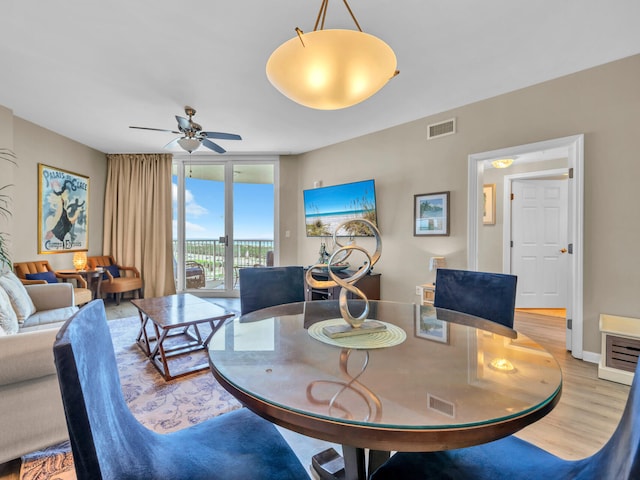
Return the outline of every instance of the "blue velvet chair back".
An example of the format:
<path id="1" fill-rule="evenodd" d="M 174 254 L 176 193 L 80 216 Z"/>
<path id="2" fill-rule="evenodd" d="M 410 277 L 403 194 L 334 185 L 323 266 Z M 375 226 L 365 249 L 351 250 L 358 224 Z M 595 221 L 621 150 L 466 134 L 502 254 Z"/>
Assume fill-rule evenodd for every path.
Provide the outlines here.
<path id="1" fill-rule="evenodd" d="M 119 478 L 110 468 L 109 463 L 102 465 L 98 458 L 107 458 L 113 455 L 132 457 L 138 455 L 138 447 L 150 432 L 134 418 L 124 400 L 120 383 L 114 351 L 102 301 L 96 300 L 85 306 L 61 328 L 54 345 L 54 355 L 65 410 L 77 477 L 83 479 Z M 135 458 L 122 458 L 123 462 L 135 465 Z"/>
<path id="2" fill-rule="evenodd" d="M 585 476 L 585 478 L 603 479 L 607 478 L 616 479 L 640 479 L 640 363 L 636 369 L 626 406 L 620 421 L 611 438 L 601 450 L 587 460 L 589 467 L 587 471 L 593 472 L 593 476 Z"/>
<path id="3" fill-rule="evenodd" d="M 450 269 L 438 269 L 436 275 L 434 306 L 458 311 L 483 318 L 513 328 L 515 307 L 517 277 L 513 275 Z"/>
<path id="4" fill-rule="evenodd" d="M 262 267 L 244 268 L 239 270 L 241 314 L 249 313 L 263 308 L 290 303 L 305 301 L 304 290 L 304 272 L 302 266 L 288 266 L 284 267 Z"/>
<path id="5" fill-rule="evenodd" d="M 306 472 L 293 452 L 273 425 L 244 408 L 230 412 L 182 430 L 167 434 L 158 434 L 141 425 L 130 411 L 123 397 L 114 350 L 102 300 L 95 300 L 84 307 L 66 322 L 58 334 L 53 349 L 77 476 L 78 480 L 155 479 L 190 480 L 205 479 L 244 480 L 248 478 L 297 480 L 306 476 Z"/>

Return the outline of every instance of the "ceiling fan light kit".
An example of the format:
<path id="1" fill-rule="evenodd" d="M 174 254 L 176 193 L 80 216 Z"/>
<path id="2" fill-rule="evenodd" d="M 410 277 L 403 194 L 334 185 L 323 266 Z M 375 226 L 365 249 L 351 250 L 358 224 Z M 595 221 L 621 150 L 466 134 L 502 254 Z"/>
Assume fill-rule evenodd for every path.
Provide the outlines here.
<path id="1" fill-rule="evenodd" d="M 396 57 L 391 47 L 378 38 L 362 31 L 346 0 L 342 0 L 359 30 L 323 29 L 329 0 L 323 0 L 313 32 L 306 34 L 296 27 L 297 36 L 284 43 L 273 52 L 266 65 L 266 73 L 269 80 L 278 91 L 295 102 L 307 107 L 324 110 L 334 110 L 349 107 L 362 102 L 376 93 L 392 78 L 398 74 Z"/>
<path id="2" fill-rule="evenodd" d="M 191 153 L 199 148 L 201 144 L 199 140 L 194 138 L 184 137 L 177 140 L 177 142 L 180 146 L 182 148 L 187 152 Z"/>
<path id="3" fill-rule="evenodd" d="M 216 143 L 213 142 L 209 139 L 240 140 L 242 139 L 240 135 L 220 132 L 212 132 L 202 131 L 202 126 L 193 121 L 192 117 L 196 114 L 196 110 L 189 106 L 185 106 L 185 112 L 189 119 L 176 115 L 175 117 L 178 123 L 178 131 L 169 130 L 145 127 L 130 126 L 130 128 L 166 132 L 177 134 L 182 133 L 184 136 L 173 140 L 163 147 L 169 149 L 173 148 L 177 145 L 190 154 L 202 145 L 209 149 L 221 154 L 227 151 Z"/>

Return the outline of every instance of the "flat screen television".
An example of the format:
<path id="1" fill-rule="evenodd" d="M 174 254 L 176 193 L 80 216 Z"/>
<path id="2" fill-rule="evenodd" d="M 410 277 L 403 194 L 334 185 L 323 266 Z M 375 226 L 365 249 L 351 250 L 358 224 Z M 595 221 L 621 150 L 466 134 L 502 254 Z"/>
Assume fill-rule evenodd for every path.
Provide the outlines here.
<path id="1" fill-rule="evenodd" d="M 367 219 L 377 226 L 377 220 L 375 186 L 375 181 L 371 179 L 357 182 L 311 189 L 303 191 L 306 232 L 307 237 L 325 237 L 332 236 L 336 227 L 347 220 L 361 218 Z M 340 236 L 373 236 L 370 228 L 363 224 L 357 223 L 347 229 L 342 228 L 336 235 Z"/>

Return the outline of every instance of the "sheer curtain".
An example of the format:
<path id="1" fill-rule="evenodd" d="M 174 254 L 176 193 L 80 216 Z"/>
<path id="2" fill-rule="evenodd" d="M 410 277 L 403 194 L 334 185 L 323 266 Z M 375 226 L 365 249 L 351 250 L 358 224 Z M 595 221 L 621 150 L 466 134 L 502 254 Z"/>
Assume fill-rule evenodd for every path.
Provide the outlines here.
<path id="1" fill-rule="evenodd" d="M 172 154 L 115 154 L 107 155 L 108 165 L 105 196 L 103 249 L 105 254 L 113 256 L 119 264 L 138 267 L 144 283 L 144 294 L 146 298 L 175 294 L 175 287 L 173 265 L 172 232 Z"/>

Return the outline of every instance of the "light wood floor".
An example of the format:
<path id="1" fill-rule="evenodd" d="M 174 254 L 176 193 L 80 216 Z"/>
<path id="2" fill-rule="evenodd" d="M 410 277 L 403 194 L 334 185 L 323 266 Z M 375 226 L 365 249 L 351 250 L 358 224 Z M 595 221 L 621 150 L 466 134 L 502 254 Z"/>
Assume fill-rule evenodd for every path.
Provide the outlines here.
<path id="1" fill-rule="evenodd" d="M 560 402 L 552 412 L 541 420 L 518 433 L 519 437 L 531 442 L 565 459 L 577 459 L 591 455 L 601 448 L 611 435 L 618 423 L 625 405 L 629 390 L 628 386 L 597 378 L 597 365 L 575 359 L 565 350 L 565 323 L 563 318 L 518 311 L 516 315 L 515 329 L 535 340 L 551 352 L 560 364 L 563 374 L 563 392 Z M 20 464 L 18 460 L 0 466 L 0 480 L 18 480 Z"/>

